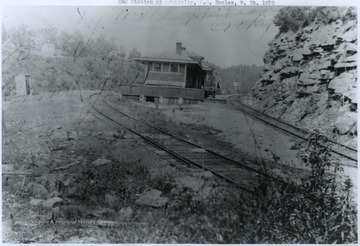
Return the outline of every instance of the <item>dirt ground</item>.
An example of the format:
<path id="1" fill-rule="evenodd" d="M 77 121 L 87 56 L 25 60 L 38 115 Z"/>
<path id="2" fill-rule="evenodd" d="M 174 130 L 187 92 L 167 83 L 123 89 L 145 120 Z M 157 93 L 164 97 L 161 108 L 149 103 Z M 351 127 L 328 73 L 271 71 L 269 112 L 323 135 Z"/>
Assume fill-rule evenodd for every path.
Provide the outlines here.
<path id="1" fill-rule="evenodd" d="M 185 243 L 193 242 L 204 243 L 228 242 L 239 240 L 232 236 L 231 227 L 223 229 L 219 236 L 212 223 L 219 223 L 219 219 L 211 215 L 215 212 L 203 208 L 210 202 L 216 205 L 211 209 L 221 206 L 222 196 L 231 193 L 232 187 L 201 170 L 185 166 L 168 158 L 124 129 L 89 110 L 89 103 L 94 103 L 98 92 L 86 91 L 12 98 L 3 103 L 6 129 L 3 138 L 2 173 L 27 173 L 25 183 L 22 175 L 3 175 L 3 241 L 14 243 Z M 141 197 L 154 190 L 162 195 L 151 199 L 166 201 L 166 205 L 146 204 Z M 233 208 L 229 207 L 224 213 L 230 213 Z M 133 102 L 122 102 L 125 106 Z"/>
<path id="2" fill-rule="evenodd" d="M 167 105 L 158 105 L 157 110 L 161 112 L 165 116 L 164 120 L 179 125 L 183 131 L 194 130 L 201 133 L 201 139 L 211 136 L 213 140 L 207 141 L 206 145 L 216 151 L 227 148 L 225 146 L 232 146 L 231 151 L 235 151 L 239 152 L 238 159 L 242 156 L 264 162 L 269 164 L 274 161 L 279 165 L 271 166 L 272 170 L 279 174 L 285 170 L 292 170 L 289 172 L 300 169 L 310 170 L 309 168 L 300 163 L 298 156 L 299 148 L 297 147 L 302 141 L 294 137 L 272 127 L 262 122 L 256 120 L 227 104 L 211 102 L 210 101 L 194 105 L 187 105 L 182 107 Z M 355 185 L 357 183 L 357 169 L 349 167 L 344 167 L 343 177 L 350 177 Z M 156 105 L 150 103 L 144 104 L 133 102 L 137 105 L 144 105 L 150 109 L 155 109 Z M 200 139 L 193 138 L 192 141 L 202 143 Z M 190 131 L 188 137 L 193 136 L 194 132 Z M 339 159 L 339 162 L 348 162 L 347 160 Z M 297 178 L 295 173 L 292 178 Z M 216 143 L 212 147 L 211 142 Z M 278 172 L 273 168 L 279 168 Z"/>
<path id="3" fill-rule="evenodd" d="M 201 170 L 185 166 L 168 158 L 161 152 L 146 144 L 142 140 L 89 109 L 92 102 L 102 107 L 101 100 L 97 100 L 98 91 L 74 91 L 61 93 L 12 98 L 3 102 L 6 129 L 2 141 L 2 171 L 9 173 L 27 173 L 25 183 L 22 175 L 3 175 L 3 242 L 14 243 L 240 243 L 249 242 L 241 237 L 241 230 L 234 230 L 234 223 L 239 220 L 237 216 L 239 200 L 233 199 L 239 195 L 239 191 Z M 207 102 L 196 105 L 177 106 L 173 105 L 157 105 L 120 99 L 116 96 L 108 98 L 110 102 L 126 112 L 206 147 L 227 155 L 231 158 L 252 164 L 252 159 L 268 163 L 272 171 L 280 175 L 298 175 L 305 172 L 297 163 L 296 152 L 290 148 L 298 143 L 291 137 L 253 120 L 227 105 Z M 138 203 L 144 195 L 155 190 L 161 193 L 157 201 L 167 201 L 161 206 Z"/>

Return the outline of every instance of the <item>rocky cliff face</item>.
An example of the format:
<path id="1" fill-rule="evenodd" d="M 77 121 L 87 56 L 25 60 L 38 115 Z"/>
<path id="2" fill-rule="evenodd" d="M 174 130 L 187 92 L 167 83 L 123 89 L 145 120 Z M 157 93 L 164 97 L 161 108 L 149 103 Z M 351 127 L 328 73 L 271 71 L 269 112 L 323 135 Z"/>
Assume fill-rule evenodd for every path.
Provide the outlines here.
<path id="1" fill-rule="evenodd" d="M 355 20 L 343 22 L 340 18 L 326 25 L 314 22 L 305 28 L 300 28 L 296 33 L 292 32 L 283 33 L 269 43 L 270 48 L 264 56 L 265 68 L 261 78 L 256 84 L 246 103 L 253 107 L 263 111 L 267 114 L 308 130 L 318 129 L 323 134 L 345 144 L 356 146 L 357 126 L 357 99 L 356 95 L 357 79 L 357 24 Z"/>

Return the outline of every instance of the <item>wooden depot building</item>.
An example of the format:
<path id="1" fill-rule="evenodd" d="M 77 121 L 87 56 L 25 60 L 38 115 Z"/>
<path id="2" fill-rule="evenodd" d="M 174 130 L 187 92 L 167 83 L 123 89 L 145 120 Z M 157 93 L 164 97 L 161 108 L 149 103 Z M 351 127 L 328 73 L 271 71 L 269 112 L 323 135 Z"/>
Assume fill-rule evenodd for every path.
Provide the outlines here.
<path id="1" fill-rule="evenodd" d="M 195 52 L 186 51 L 185 47 L 182 47 L 182 43 L 177 42 L 175 51 L 167 51 L 152 57 L 141 57 L 136 59 L 137 61 L 142 62 L 145 66 L 145 81 L 143 85 L 129 86 L 125 86 L 121 87 L 121 92 L 123 96 L 139 96 L 141 101 L 149 101 L 159 103 L 166 103 L 185 104 L 196 103 L 204 99 L 204 84 L 207 78 L 212 72 L 212 70 L 202 64 L 203 57 L 194 53 Z"/>

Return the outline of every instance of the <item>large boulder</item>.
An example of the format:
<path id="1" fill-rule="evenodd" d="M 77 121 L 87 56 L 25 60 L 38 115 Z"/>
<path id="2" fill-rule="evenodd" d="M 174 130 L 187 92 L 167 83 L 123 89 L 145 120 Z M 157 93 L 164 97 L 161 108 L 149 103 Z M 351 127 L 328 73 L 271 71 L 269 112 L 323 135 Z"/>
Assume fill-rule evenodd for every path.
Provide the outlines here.
<path id="1" fill-rule="evenodd" d="M 26 187 L 26 188 L 31 194 L 34 198 L 42 199 L 46 199 L 49 193 L 45 186 L 37 183 L 31 182 Z"/>
<path id="2" fill-rule="evenodd" d="M 288 66 L 291 66 L 292 64 L 290 60 L 284 59 L 279 59 L 275 64 L 273 68 L 273 71 L 276 73 L 280 71 L 282 69 Z"/>
<path id="3" fill-rule="evenodd" d="M 298 74 L 299 70 L 297 67 L 285 67 L 287 68 L 283 68 L 280 72 L 280 76 L 283 78 L 288 78 L 294 76 Z"/>
<path id="4" fill-rule="evenodd" d="M 308 86 L 311 85 L 313 85 L 319 82 L 318 80 L 311 78 L 310 79 L 311 73 L 309 72 L 305 72 L 301 73 L 298 82 L 299 80 L 300 84 Z"/>
<path id="5" fill-rule="evenodd" d="M 338 48 L 333 52 L 335 53 L 339 53 L 343 54 L 352 55 L 356 53 L 357 53 L 357 45 L 352 43 L 341 43 Z"/>
<path id="6" fill-rule="evenodd" d="M 357 89 L 356 82 L 356 73 L 344 72 L 339 76 L 330 81 L 329 86 L 328 84 L 328 89 L 332 90 L 336 93 L 342 94 L 343 95 L 349 98 L 353 102 L 357 102 L 356 93 Z"/>
<path id="7" fill-rule="evenodd" d="M 348 132 L 356 125 L 357 121 L 357 113 L 347 112 L 342 115 L 338 117 L 334 125 L 337 130 L 338 130 L 340 134 L 345 134 Z"/>
<path id="8" fill-rule="evenodd" d="M 199 191 L 204 185 L 205 181 L 196 177 L 188 176 L 184 176 L 186 177 L 180 177 L 176 179 L 176 183 L 181 186 L 188 188 L 194 191 Z"/>
<path id="9" fill-rule="evenodd" d="M 353 55 L 348 56 L 345 58 L 345 62 L 347 63 L 350 63 L 357 62 L 357 54 L 353 54 Z"/>
<path id="10" fill-rule="evenodd" d="M 60 205 L 60 204 L 63 200 L 62 198 L 56 197 L 52 197 L 54 198 L 50 198 L 43 202 L 42 201 L 42 206 L 49 208 L 53 208 L 55 206 Z"/>
<path id="11" fill-rule="evenodd" d="M 334 72 L 332 72 L 328 70 L 321 70 L 320 73 L 321 80 L 329 80 L 334 78 Z"/>
<path id="12" fill-rule="evenodd" d="M 335 69 L 344 69 L 344 70 L 348 69 L 352 69 L 356 67 L 357 67 L 357 58 L 356 54 L 350 56 L 342 55 L 338 61 L 334 66 Z"/>
<path id="13" fill-rule="evenodd" d="M 315 93 L 319 93 L 321 88 L 320 89 L 319 85 L 315 84 L 315 85 L 304 88 L 304 93 L 310 93 L 308 94 Z"/>

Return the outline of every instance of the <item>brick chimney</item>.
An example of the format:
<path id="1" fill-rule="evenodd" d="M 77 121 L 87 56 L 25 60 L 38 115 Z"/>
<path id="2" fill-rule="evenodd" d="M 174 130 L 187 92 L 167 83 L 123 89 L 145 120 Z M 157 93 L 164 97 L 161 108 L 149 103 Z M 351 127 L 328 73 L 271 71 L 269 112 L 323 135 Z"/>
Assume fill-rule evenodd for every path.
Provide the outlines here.
<path id="1" fill-rule="evenodd" d="M 181 42 L 177 42 L 176 45 L 176 53 L 179 55 L 181 55 L 182 47 L 182 43 Z"/>

